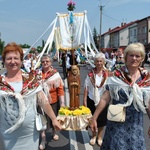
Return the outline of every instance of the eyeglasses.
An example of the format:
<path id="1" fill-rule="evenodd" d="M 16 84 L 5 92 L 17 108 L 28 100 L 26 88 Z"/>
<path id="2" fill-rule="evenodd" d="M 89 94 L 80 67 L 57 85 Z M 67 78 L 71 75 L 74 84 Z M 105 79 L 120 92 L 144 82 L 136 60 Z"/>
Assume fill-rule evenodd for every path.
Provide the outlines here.
<path id="1" fill-rule="evenodd" d="M 42 61 L 42 63 L 46 63 L 44 62 L 48 63 L 51 61 Z"/>

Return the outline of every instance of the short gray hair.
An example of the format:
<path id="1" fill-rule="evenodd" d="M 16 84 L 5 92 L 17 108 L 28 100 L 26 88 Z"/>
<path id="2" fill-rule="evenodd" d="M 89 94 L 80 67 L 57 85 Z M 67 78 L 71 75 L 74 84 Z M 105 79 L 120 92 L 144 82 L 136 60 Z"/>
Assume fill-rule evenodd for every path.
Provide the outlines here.
<path id="1" fill-rule="evenodd" d="M 44 53 L 41 58 L 41 62 L 43 58 L 48 58 L 52 63 L 52 60 L 49 54 L 45 53 Z"/>
<path id="2" fill-rule="evenodd" d="M 105 61 L 105 55 L 101 52 L 96 54 L 95 54 L 94 58 L 94 62 L 98 59 L 103 59 L 105 63 L 106 59 Z"/>

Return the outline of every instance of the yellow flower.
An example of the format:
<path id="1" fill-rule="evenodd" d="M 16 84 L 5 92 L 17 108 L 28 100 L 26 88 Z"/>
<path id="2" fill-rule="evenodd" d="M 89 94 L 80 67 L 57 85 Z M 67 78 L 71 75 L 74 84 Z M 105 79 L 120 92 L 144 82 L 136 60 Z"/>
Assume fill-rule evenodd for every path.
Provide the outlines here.
<path id="1" fill-rule="evenodd" d="M 73 110 L 69 110 L 69 107 L 61 107 L 59 111 L 59 115 L 65 115 L 66 116 L 71 115 L 75 116 L 84 115 L 91 114 L 91 112 L 89 108 L 84 106 L 81 106 L 77 109 Z"/>
<path id="2" fill-rule="evenodd" d="M 81 109 L 77 109 L 73 111 L 73 115 L 76 116 L 82 115 L 82 110 Z"/>
<path id="3" fill-rule="evenodd" d="M 70 113 L 70 111 L 66 109 L 65 111 L 64 109 L 64 115 L 68 116 Z"/>
<path id="4" fill-rule="evenodd" d="M 81 110 L 82 108 L 82 113 L 83 115 L 88 114 L 92 113 L 91 112 L 89 108 L 84 106 L 82 106 Z"/>

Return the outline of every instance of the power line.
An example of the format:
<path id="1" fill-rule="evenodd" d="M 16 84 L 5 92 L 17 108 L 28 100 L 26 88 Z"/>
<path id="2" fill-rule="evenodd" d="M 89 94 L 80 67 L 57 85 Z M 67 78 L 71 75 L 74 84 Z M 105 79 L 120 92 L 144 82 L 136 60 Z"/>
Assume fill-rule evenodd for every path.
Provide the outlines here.
<path id="1" fill-rule="evenodd" d="M 107 15 L 103 13 L 103 15 L 107 17 L 120 23 L 123 21 L 118 20 Z"/>
<path id="2" fill-rule="evenodd" d="M 93 16 L 88 20 L 94 21 L 99 14 L 99 10 L 97 8 L 95 14 L 93 14 Z"/>
<path id="3" fill-rule="evenodd" d="M 104 14 L 105 10 L 105 8 L 102 13 L 103 15 L 104 16 L 105 16 L 120 23 L 121 22 L 123 21 L 121 21 L 109 16 L 109 15 Z M 105 4 L 102 6 L 107 7 L 106 5 L 108 5 L 108 3 L 112 0 L 107 0 Z"/>
<path id="4" fill-rule="evenodd" d="M 107 17 L 111 19 L 120 23 L 123 22 L 121 21 L 109 16 L 110 15 L 107 15 L 103 12 L 105 12 L 105 8 L 104 10 L 103 8 L 102 15 Z M 112 0 L 107 0 L 105 4 L 102 6 L 107 7 L 106 5 L 108 5 L 108 3 Z M 100 0 L 100 1 L 101 1 L 102 0 Z"/>
<path id="5" fill-rule="evenodd" d="M 106 2 L 104 6 L 105 6 L 111 1 L 109 0 L 107 1 Z"/>

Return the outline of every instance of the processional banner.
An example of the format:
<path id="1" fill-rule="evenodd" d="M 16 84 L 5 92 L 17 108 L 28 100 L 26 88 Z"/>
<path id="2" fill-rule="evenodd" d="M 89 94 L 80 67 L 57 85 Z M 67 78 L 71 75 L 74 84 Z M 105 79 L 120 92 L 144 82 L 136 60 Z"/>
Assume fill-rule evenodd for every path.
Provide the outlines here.
<path id="1" fill-rule="evenodd" d="M 57 29 L 57 34 L 54 35 L 57 35 L 57 45 L 60 49 L 65 50 L 73 50 L 77 48 L 78 48 L 78 47 L 81 43 L 81 38 L 84 19 L 85 13 L 76 13 L 70 12 L 67 14 L 58 14 L 58 18 L 60 27 L 58 31 Z M 58 44 L 59 42 L 59 46 Z"/>

